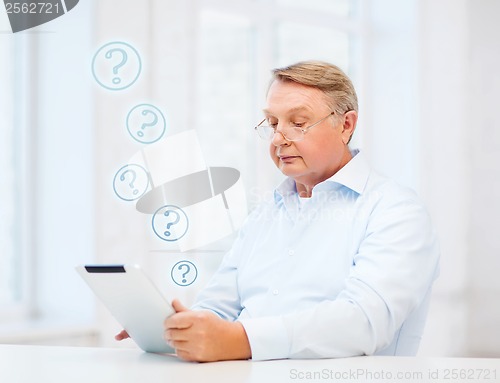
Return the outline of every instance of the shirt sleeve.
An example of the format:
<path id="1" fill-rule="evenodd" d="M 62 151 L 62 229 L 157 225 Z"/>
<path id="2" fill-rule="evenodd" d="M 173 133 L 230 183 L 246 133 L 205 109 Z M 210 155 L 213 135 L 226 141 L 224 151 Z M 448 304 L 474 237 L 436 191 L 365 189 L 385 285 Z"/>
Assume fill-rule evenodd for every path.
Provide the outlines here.
<path id="1" fill-rule="evenodd" d="M 237 273 L 237 255 L 234 251 L 233 249 L 227 253 L 218 269 L 205 288 L 201 290 L 197 297 L 195 302 L 191 309 L 196 310 L 209 310 L 213 312 L 223 319 L 232 321 L 236 319 L 241 311 L 241 305 L 236 283 Z"/>
<path id="2" fill-rule="evenodd" d="M 225 255 L 220 265 L 206 286 L 199 293 L 191 309 L 196 310 L 209 310 L 213 312 L 223 319 L 233 321 L 237 319 L 242 309 L 240 295 L 238 289 L 237 277 L 240 260 L 244 253 L 246 234 L 250 229 L 253 213 L 249 215 L 240 229 L 238 235 L 229 251 Z"/>
<path id="3" fill-rule="evenodd" d="M 420 203 L 413 198 L 382 198 L 371 213 L 365 235 L 353 260 L 353 264 L 343 289 L 335 299 L 323 301 L 312 308 L 276 317 L 247 318 L 240 320 L 247 333 L 252 351 L 252 359 L 309 358 L 325 358 L 370 355 L 388 346 L 409 314 L 418 307 L 426 295 L 435 278 L 439 256 L 438 246 L 428 215 Z"/>

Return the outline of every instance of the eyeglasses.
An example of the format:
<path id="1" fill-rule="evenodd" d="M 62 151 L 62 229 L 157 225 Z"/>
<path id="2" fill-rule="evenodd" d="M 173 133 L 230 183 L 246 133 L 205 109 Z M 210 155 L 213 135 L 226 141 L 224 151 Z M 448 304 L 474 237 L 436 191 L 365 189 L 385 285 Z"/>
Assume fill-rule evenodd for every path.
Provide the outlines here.
<path id="1" fill-rule="evenodd" d="M 305 128 L 297 126 L 289 126 L 279 131 L 277 129 L 276 124 L 266 125 L 262 125 L 268 120 L 265 118 L 254 128 L 257 132 L 260 138 L 269 141 L 273 139 L 275 134 L 279 133 L 288 141 L 299 141 L 303 140 L 306 132 L 310 129 L 319 124 L 325 120 L 329 117 L 335 114 L 334 110 L 332 112 L 320 120 Z"/>

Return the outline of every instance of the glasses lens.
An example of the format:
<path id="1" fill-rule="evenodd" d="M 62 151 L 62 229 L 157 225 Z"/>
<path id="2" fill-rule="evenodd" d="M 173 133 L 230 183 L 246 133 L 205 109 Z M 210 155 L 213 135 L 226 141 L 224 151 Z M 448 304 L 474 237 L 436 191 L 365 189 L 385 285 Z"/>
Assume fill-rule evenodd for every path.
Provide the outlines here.
<path id="1" fill-rule="evenodd" d="M 283 131 L 283 134 L 288 141 L 299 141 L 303 139 L 303 131 L 299 128 L 295 127 L 291 127 L 286 129 Z"/>
<path id="2" fill-rule="evenodd" d="M 304 135 L 303 131 L 300 128 L 292 127 L 291 128 L 285 129 L 280 133 L 285 137 L 285 139 L 289 141 L 299 141 L 303 139 Z M 256 128 L 258 134 L 261 139 L 265 140 L 272 140 L 274 136 L 275 131 L 273 127 L 261 125 Z"/>
<path id="3" fill-rule="evenodd" d="M 273 138 L 274 134 L 274 130 L 273 128 L 269 126 L 265 126 L 261 125 L 256 128 L 258 134 L 260 138 L 261 138 L 264 140 L 270 140 Z"/>

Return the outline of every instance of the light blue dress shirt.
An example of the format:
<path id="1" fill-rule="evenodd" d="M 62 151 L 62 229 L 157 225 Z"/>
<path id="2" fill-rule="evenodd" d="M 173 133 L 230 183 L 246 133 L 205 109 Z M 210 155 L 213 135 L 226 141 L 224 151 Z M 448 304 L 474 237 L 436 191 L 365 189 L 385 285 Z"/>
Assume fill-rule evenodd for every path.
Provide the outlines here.
<path id="1" fill-rule="evenodd" d="M 361 355 L 416 355 L 424 326 L 432 284 L 438 273 L 439 248 L 428 214 L 413 192 L 382 176 L 369 168 L 361 153 L 354 151 L 354 157 L 332 177 L 314 186 L 311 198 L 300 202 L 293 179 L 286 179 L 276 190 L 272 201 L 264 202 L 249 215 L 232 247 L 207 286 L 199 295 L 193 309 L 209 309 L 225 319 L 240 321 L 246 331 L 254 360 L 289 358 L 325 358 Z"/>

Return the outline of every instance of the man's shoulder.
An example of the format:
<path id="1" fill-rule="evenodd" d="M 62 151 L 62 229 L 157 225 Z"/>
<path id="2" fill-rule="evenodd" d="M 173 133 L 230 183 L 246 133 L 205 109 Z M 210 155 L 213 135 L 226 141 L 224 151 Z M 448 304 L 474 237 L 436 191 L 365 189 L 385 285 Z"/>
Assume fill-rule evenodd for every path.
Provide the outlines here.
<path id="1" fill-rule="evenodd" d="M 395 180 L 372 169 L 369 176 L 363 195 L 363 197 L 384 205 L 391 205 L 403 203 L 408 204 L 413 204 L 423 206 L 422 202 L 415 191 L 411 188 L 400 183 Z"/>
<path id="2" fill-rule="evenodd" d="M 367 189 L 380 189 L 390 191 L 412 194 L 416 195 L 415 191 L 411 188 L 407 186 L 402 184 L 394 179 L 374 169 L 371 169 L 367 184 Z"/>

